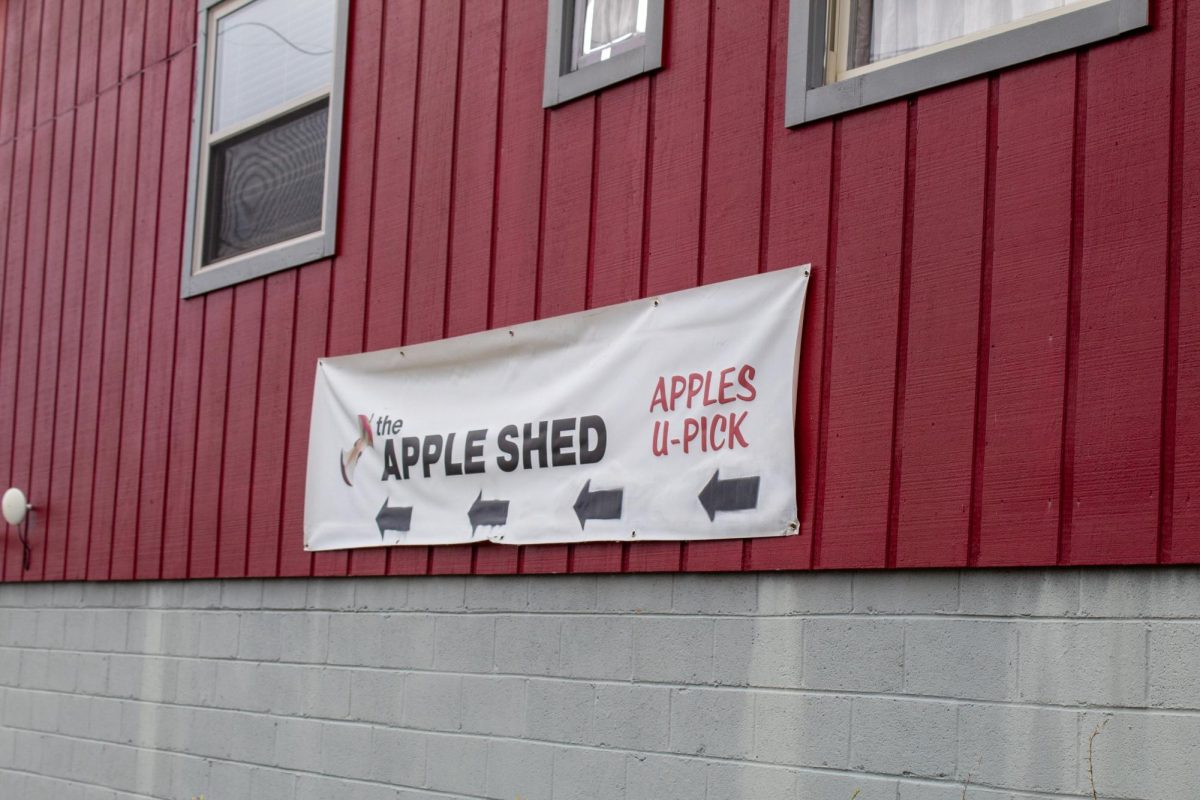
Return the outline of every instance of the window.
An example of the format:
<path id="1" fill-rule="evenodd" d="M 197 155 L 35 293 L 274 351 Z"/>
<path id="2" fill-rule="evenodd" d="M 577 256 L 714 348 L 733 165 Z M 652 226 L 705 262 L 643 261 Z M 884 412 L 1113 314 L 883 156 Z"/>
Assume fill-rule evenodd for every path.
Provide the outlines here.
<path id="1" fill-rule="evenodd" d="M 201 0 L 195 106 L 184 261 L 183 296 L 191 296 L 330 256 L 334 249 L 347 8 L 347 0 Z"/>
<path id="2" fill-rule="evenodd" d="M 544 107 L 550 107 L 657 68 L 661 66 L 664 8 L 665 0 L 549 0 Z"/>
<path id="3" fill-rule="evenodd" d="M 790 0 L 787 125 L 796 125 L 1085 45 L 1148 25 L 1148 0 Z"/>

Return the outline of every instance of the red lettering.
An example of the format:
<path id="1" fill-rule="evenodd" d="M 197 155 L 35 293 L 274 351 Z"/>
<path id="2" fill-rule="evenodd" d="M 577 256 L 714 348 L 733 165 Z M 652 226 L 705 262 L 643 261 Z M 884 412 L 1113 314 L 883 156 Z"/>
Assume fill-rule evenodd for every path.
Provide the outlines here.
<path id="1" fill-rule="evenodd" d="M 694 372 L 689 374 L 688 381 L 687 408 L 691 410 L 693 402 L 700 393 L 703 387 L 704 381 L 704 375 Z"/>
<path id="2" fill-rule="evenodd" d="M 699 422 L 693 418 L 686 418 L 683 423 L 683 450 L 685 454 L 690 452 L 689 446 L 700 434 L 700 429 Z"/>
<path id="3" fill-rule="evenodd" d="M 735 371 L 735 367 L 730 367 L 722 370 L 720 373 L 718 396 L 718 402 L 724 404 L 735 401 L 736 397 L 726 393 L 726 389 L 732 389 L 734 385 L 733 381 L 726 377 Z"/>
<path id="4" fill-rule="evenodd" d="M 738 374 L 738 383 L 746 390 L 746 394 L 739 393 L 736 397 L 736 399 L 749 402 L 755 399 L 756 395 L 756 391 L 753 382 L 755 375 L 755 370 L 753 366 L 746 364 L 741 367 Z"/>
<path id="5" fill-rule="evenodd" d="M 713 372 L 710 370 L 705 372 L 703 397 L 702 406 L 709 406 L 717 403 L 719 401 L 710 395 L 710 391 L 712 387 L 713 377 Z"/>
<path id="6" fill-rule="evenodd" d="M 726 446 L 728 440 L 724 435 L 728 429 L 727 418 L 722 414 L 713 418 L 710 425 L 710 434 L 709 438 L 711 447 L 714 451 L 722 449 Z M 718 428 L 721 430 L 722 437 L 718 443 L 717 436 Z"/>
<path id="7" fill-rule="evenodd" d="M 670 406 L 669 410 L 673 411 L 679 399 L 682 398 L 686 389 L 687 379 L 680 375 L 673 375 L 671 379 L 671 385 Z"/>
<path id="8" fill-rule="evenodd" d="M 661 405 L 663 412 L 670 411 L 667 404 L 665 379 L 660 377 L 655 388 L 650 406 L 651 414 L 655 409 L 656 405 Z"/>
<path id="9" fill-rule="evenodd" d="M 669 420 L 656 420 L 654 426 L 654 430 L 652 438 L 652 451 L 654 456 L 659 457 L 664 456 L 668 454 L 668 440 Z"/>
<path id="10" fill-rule="evenodd" d="M 730 449 L 734 449 L 734 443 L 739 441 L 742 448 L 748 448 L 748 443 L 741 433 L 740 427 L 746 417 L 748 412 L 743 412 L 739 415 L 731 413 L 729 416 L 729 431 Z"/>

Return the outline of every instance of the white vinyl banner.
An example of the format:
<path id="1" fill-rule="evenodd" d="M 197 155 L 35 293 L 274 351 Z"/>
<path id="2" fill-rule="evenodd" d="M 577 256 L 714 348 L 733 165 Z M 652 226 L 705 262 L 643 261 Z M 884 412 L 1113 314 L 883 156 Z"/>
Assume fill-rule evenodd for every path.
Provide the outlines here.
<path id="1" fill-rule="evenodd" d="M 803 311 L 809 268 L 797 267 L 516 326 L 418 345 L 318 361 L 312 412 L 305 505 L 305 547 L 310 550 L 465 543 L 486 540 L 508 544 L 656 540 L 692 540 L 788 535 L 797 530 L 794 417 Z"/>

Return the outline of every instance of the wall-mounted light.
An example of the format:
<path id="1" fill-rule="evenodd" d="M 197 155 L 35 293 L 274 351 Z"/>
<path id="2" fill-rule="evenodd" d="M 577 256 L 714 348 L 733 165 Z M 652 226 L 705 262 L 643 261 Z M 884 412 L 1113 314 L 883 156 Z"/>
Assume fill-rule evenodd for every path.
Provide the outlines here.
<path id="1" fill-rule="evenodd" d="M 31 550 L 28 537 L 28 527 L 25 523 L 28 511 L 34 508 L 28 501 L 24 492 L 20 488 L 13 487 L 5 491 L 0 501 L 0 512 L 9 524 L 18 527 L 18 536 L 23 548 L 22 566 L 25 571 L 29 569 L 31 561 Z"/>

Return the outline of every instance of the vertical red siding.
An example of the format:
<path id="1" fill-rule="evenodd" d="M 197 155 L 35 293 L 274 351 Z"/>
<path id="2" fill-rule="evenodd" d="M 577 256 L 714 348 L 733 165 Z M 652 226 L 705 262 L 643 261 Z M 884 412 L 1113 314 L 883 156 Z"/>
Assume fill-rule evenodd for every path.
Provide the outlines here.
<path id="1" fill-rule="evenodd" d="M 1175 275 L 1177 337 L 1173 343 L 1177 366 L 1175 404 L 1170 410 L 1174 432 L 1171 485 L 1171 540 L 1163 555 L 1166 561 L 1177 562 L 1194 561 L 1200 557 L 1200 387 L 1200 226 L 1200 184 L 1183 176 L 1195 174 L 1200 149 L 1200 13 L 1187 13 L 1186 6 L 1179 18 L 1184 24 L 1177 31 L 1177 78 L 1174 108 L 1176 123 L 1173 151 L 1175 155 L 1172 172 L 1173 200 L 1178 204 L 1172 234 L 1172 264 Z"/>
<path id="2" fill-rule="evenodd" d="M 1060 513 L 1060 469 L 1070 261 L 1076 58 L 1071 54 L 1001 75 L 998 87 L 990 342 L 986 404 L 986 441 L 984 445 L 978 559 L 980 565 L 1055 563 Z"/>
<path id="3" fill-rule="evenodd" d="M 914 171 L 909 290 L 907 356 L 903 387 L 903 428 L 897 432 L 896 468 L 896 566 L 962 566 L 967 557 L 977 373 L 988 119 L 988 81 L 984 78 L 933 92 L 923 99 L 915 129 Z"/>
<path id="4" fill-rule="evenodd" d="M 1159 526 L 1159 477 L 1169 190 L 1168 183 L 1172 33 L 1171 4 L 1156 3 L 1155 29 L 1141 37 L 1121 40 L 1087 55 L 1085 76 L 1086 128 L 1081 132 L 1083 205 L 1077 212 L 1076 225 L 1081 225 L 1077 381 L 1074 405 L 1073 478 L 1069 537 L 1064 543 L 1063 559 L 1069 563 L 1108 562 L 1131 563 L 1156 561 Z"/>
<path id="5" fill-rule="evenodd" d="M 1152 30 L 796 129 L 784 128 L 787 1 L 669 3 L 663 70 L 547 111 L 540 106 L 546 0 L 375 0 L 352 3 L 336 258 L 186 301 L 178 298 L 194 74 L 196 0 L 9 0 L 0 15 L 0 484 L 27 486 L 37 506 L 33 571 L 24 574 L 15 534 L 3 537 L 2 579 L 697 570 L 1185 562 L 1200 559 L 1196 496 L 1200 467 L 1194 259 L 1197 203 L 1188 170 L 1195 158 L 1200 23 L 1179 0 L 1155 0 Z M 807 262 L 814 265 L 805 317 L 796 420 L 800 535 L 788 538 L 711 542 L 402 548 L 311 556 L 300 548 L 309 409 L 316 358 L 442 338 Z"/>
<path id="6" fill-rule="evenodd" d="M 911 112 L 906 103 L 893 103 L 865 114 L 848 117 L 840 123 L 840 165 L 836 245 L 828 277 L 831 294 L 827 325 L 832 325 L 826 429 L 822 435 L 824 481 L 818 553 L 814 563 L 826 568 L 881 567 L 886 563 L 893 433 L 897 372 L 897 334 L 900 324 L 903 264 L 906 166 Z"/>

